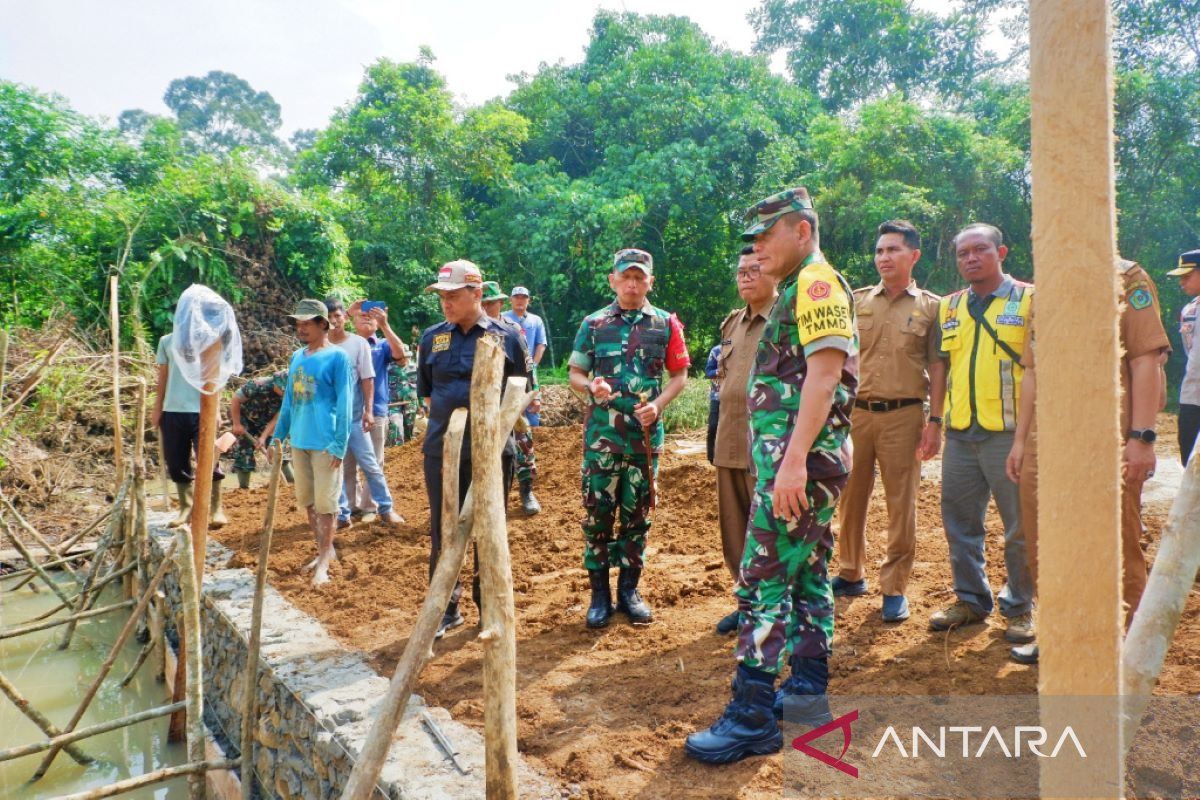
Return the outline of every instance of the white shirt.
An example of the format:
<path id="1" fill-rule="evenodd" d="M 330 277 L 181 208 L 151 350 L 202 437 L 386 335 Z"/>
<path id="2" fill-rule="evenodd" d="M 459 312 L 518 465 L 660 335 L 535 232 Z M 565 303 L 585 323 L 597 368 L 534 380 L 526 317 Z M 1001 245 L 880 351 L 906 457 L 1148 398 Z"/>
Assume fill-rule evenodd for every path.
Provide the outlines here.
<path id="1" fill-rule="evenodd" d="M 1180 404 L 1200 406 L 1200 334 L 1196 329 L 1200 314 L 1200 297 L 1189 302 L 1181 311 L 1180 332 L 1187 361 L 1186 369 L 1180 390 Z"/>
<path id="2" fill-rule="evenodd" d="M 363 412 L 363 400 L 361 384 L 361 380 L 376 377 L 369 344 L 365 338 L 352 333 L 348 333 L 341 342 L 333 343 L 347 353 L 352 366 L 352 380 L 354 389 L 353 412 L 356 416 Z"/>

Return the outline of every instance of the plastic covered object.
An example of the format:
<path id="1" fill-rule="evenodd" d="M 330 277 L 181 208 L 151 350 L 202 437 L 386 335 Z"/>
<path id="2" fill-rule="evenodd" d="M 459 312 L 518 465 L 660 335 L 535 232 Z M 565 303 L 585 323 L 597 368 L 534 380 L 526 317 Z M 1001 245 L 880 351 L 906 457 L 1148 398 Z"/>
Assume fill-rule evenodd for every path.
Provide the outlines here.
<path id="1" fill-rule="evenodd" d="M 194 283 L 180 297 L 176 307 L 171 348 L 180 372 L 190 385 L 204 393 L 206 384 L 214 383 L 212 394 L 223 388 L 230 376 L 238 374 L 243 370 L 242 344 L 235 314 L 230 304 L 210 288 Z M 214 346 L 220 344 L 219 351 Z"/>

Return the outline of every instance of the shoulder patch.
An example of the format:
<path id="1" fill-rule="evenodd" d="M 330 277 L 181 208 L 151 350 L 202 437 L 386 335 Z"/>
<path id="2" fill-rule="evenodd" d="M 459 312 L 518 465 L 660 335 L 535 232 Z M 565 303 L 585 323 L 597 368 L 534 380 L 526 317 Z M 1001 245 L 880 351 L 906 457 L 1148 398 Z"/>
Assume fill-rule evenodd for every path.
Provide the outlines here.
<path id="1" fill-rule="evenodd" d="M 834 269 L 826 263 L 815 263 L 801 270 L 798 276 L 795 311 L 800 343 L 804 345 L 826 336 L 836 336 L 852 339 L 854 335 L 852 316 L 852 296 L 843 285 Z"/>
<path id="2" fill-rule="evenodd" d="M 1128 301 L 1130 306 L 1137 310 L 1142 310 L 1148 307 L 1152 304 L 1152 297 L 1148 289 L 1143 287 L 1130 292 Z"/>

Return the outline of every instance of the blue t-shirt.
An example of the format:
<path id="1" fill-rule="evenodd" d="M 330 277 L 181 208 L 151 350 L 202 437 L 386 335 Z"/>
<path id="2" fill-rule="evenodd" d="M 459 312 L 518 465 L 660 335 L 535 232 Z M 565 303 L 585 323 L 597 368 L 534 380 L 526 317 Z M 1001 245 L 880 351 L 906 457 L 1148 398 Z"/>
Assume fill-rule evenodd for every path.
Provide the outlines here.
<path id="1" fill-rule="evenodd" d="M 305 347 L 297 350 L 290 359 L 286 389 L 273 438 L 279 442 L 289 437 L 293 448 L 324 451 L 337 458 L 343 458 L 346 452 L 351 420 L 354 369 L 346 352 L 336 345 L 328 345 L 311 354 Z"/>
<path id="2" fill-rule="evenodd" d="M 370 354 L 375 373 L 374 394 L 372 409 L 373 415 L 378 418 L 386 418 L 390 399 L 389 381 L 387 379 L 388 371 L 388 365 L 394 362 L 390 345 L 385 338 L 368 337 L 367 341 L 370 346 Z"/>
<path id="3" fill-rule="evenodd" d="M 718 344 L 711 348 L 707 359 L 705 371 L 706 376 L 710 381 L 710 391 L 709 396 L 712 401 L 719 400 L 719 387 L 716 379 L 718 374 L 721 349 L 721 345 Z"/>
<path id="4" fill-rule="evenodd" d="M 547 334 L 544 322 L 538 315 L 527 312 L 523 318 L 510 309 L 502 313 L 503 318 L 520 326 L 524 332 L 527 346 L 531 356 L 535 354 L 538 346 L 544 346 L 548 344 Z"/>

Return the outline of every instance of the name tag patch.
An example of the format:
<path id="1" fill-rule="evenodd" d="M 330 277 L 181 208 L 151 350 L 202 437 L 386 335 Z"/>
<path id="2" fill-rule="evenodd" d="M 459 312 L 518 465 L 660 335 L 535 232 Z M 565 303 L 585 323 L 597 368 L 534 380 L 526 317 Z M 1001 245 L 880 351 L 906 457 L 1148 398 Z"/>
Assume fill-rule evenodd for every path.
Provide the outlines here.
<path id="1" fill-rule="evenodd" d="M 956 318 L 951 318 L 942 323 L 941 328 L 944 330 L 951 330 L 955 329 L 960 326 L 960 321 Z"/>
<path id="2" fill-rule="evenodd" d="M 448 351 L 451 341 L 451 333 L 434 334 L 432 345 L 432 352 Z"/>
<path id="3" fill-rule="evenodd" d="M 1025 325 L 1024 317 L 1017 315 L 1004 314 L 997 317 L 997 324 L 1021 327 Z"/>

